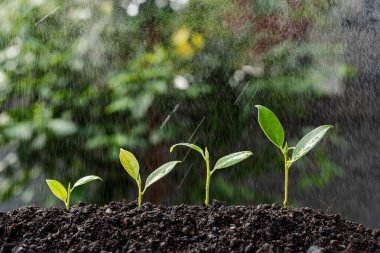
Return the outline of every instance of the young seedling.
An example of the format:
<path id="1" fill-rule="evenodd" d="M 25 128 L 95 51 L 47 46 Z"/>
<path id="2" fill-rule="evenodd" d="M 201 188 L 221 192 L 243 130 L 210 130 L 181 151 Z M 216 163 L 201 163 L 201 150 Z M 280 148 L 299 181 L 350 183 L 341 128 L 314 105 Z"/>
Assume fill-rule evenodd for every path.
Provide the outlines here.
<path id="1" fill-rule="evenodd" d="M 209 153 L 207 147 L 205 147 L 204 151 L 198 146 L 193 144 L 187 143 L 179 143 L 174 145 L 169 149 L 171 153 L 176 146 L 185 146 L 197 151 L 201 154 L 206 164 L 206 175 L 205 198 L 205 204 L 208 205 L 209 203 L 209 193 L 210 181 L 211 177 L 216 170 L 222 169 L 233 166 L 234 165 L 244 160 L 253 155 L 252 152 L 248 151 L 243 151 L 231 154 L 223 157 L 218 160 L 215 165 L 213 169 L 214 170 L 210 170 L 210 164 Z"/>
<path id="2" fill-rule="evenodd" d="M 142 186 L 141 177 L 139 173 L 139 164 L 137 160 L 134 155 L 130 152 L 124 149 L 120 149 L 120 153 L 119 155 L 120 161 L 122 165 L 129 175 L 136 181 L 138 189 L 138 205 L 141 206 L 142 202 L 142 197 L 148 187 L 166 175 L 173 170 L 176 164 L 182 161 L 172 161 L 165 164 L 161 166 L 151 173 L 147 178 L 145 184 L 144 190 L 142 190 Z"/>
<path id="3" fill-rule="evenodd" d="M 67 190 L 59 181 L 48 179 L 47 178 L 46 182 L 53 194 L 59 199 L 63 201 L 66 207 L 66 209 L 69 209 L 70 203 L 70 196 L 73 191 L 76 187 L 90 182 L 96 180 L 102 180 L 100 177 L 92 175 L 88 176 L 86 176 L 82 178 L 81 178 L 76 182 L 72 188 L 71 187 L 70 182 L 69 182 Z"/>
<path id="4" fill-rule="evenodd" d="M 269 109 L 265 107 L 260 105 L 255 105 L 258 109 L 258 121 L 261 128 L 270 141 L 276 146 L 280 149 L 284 157 L 285 178 L 284 191 L 284 200 L 283 205 L 286 209 L 288 202 L 288 173 L 290 168 L 294 162 L 298 160 L 309 152 L 323 137 L 332 126 L 330 125 L 323 125 L 316 128 L 304 136 L 298 143 L 295 147 L 288 147 L 288 143 L 284 140 L 284 131 L 282 126 L 280 122 L 274 113 Z M 293 150 L 291 157 L 289 157 L 289 150 Z"/>

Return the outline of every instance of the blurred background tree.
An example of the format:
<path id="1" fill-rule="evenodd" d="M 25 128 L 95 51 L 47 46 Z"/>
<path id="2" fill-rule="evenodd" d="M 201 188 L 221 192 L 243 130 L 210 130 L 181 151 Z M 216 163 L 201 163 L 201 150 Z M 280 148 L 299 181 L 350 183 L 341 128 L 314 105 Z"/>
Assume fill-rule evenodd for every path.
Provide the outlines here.
<path id="1" fill-rule="evenodd" d="M 118 161 L 119 147 L 135 152 L 141 161 L 144 173 L 171 159 L 186 158 L 186 162 L 162 185 L 158 184 L 148 197 L 150 201 L 173 203 L 202 203 L 204 170 L 197 156 L 180 152 L 170 155 L 167 149 L 175 142 L 186 141 L 209 147 L 214 158 L 233 151 L 246 149 L 254 151 L 254 159 L 218 177 L 212 184 L 212 197 L 233 203 L 271 202 L 281 198 L 282 167 L 271 146 L 257 129 L 254 105 L 260 103 L 269 107 L 279 115 L 289 131 L 297 136 L 302 134 L 301 124 L 328 123 L 309 118 L 305 105 L 308 101 L 327 94 L 331 88 L 322 85 L 329 77 L 345 77 L 350 69 L 339 61 L 325 63 L 325 59 L 338 59 L 344 51 L 343 45 L 315 42 L 309 32 L 327 24 L 326 15 L 334 1 L 222 0 L 93 0 L 4 0 L 0 5 L 0 201 L 6 201 L 17 195 L 22 203 L 51 201 L 42 180 L 46 177 L 67 181 L 89 174 L 96 174 L 104 179 L 105 185 L 93 184 L 91 197 L 85 192 L 77 196 L 88 201 L 102 203 L 112 200 L 135 199 L 135 194 L 126 175 Z M 326 155 L 321 146 L 312 159 L 300 165 L 299 185 L 303 190 L 315 186 L 325 186 L 340 170 Z M 257 188 L 258 178 L 276 172 L 277 180 L 263 180 L 263 188 Z M 307 166 L 315 169 L 301 170 Z"/>

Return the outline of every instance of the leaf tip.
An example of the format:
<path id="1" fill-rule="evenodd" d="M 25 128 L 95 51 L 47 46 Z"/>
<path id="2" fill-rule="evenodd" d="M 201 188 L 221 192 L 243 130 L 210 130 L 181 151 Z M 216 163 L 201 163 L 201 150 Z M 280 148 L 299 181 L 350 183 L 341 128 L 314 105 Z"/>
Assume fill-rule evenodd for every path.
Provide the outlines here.
<path id="1" fill-rule="evenodd" d="M 122 154 L 126 151 L 127 150 L 125 150 L 121 148 L 120 147 L 119 158 L 121 159 Z"/>

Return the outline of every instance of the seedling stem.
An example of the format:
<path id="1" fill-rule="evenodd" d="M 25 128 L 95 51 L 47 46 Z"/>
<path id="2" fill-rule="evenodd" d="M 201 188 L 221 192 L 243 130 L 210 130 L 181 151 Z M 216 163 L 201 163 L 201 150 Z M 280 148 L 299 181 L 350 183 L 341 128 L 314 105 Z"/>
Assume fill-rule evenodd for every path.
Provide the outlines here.
<path id="1" fill-rule="evenodd" d="M 139 177 L 137 181 L 135 182 L 137 182 L 138 190 L 138 206 L 141 206 L 142 202 L 142 199 L 143 193 L 141 189 L 142 187 L 141 188 L 142 183 L 141 182 L 141 178 Z"/>
<path id="2" fill-rule="evenodd" d="M 283 204 L 284 208 L 287 208 L 288 200 L 288 178 L 289 170 L 292 164 L 291 160 L 288 159 L 288 150 L 291 149 L 295 149 L 293 148 L 288 148 L 288 146 L 286 142 L 284 149 L 283 147 L 282 152 L 284 156 L 284 161 L 285 175 L 284 192 L 284 200 Z"/>
<path id="3" fill-rule="evenodd" d="M 65 203 L 66 208 L 68 211 L 70 204 L 70 196 L 72 191 L 70 182 L 69 181 L 68 188 L 67 201 Z"/>
<path id="4" fill-rule="evenodd" d="M 209 158 L 209 154 L 207 148 L 205 148 L 205 152 L 204 159 L 206 163 L 206 178 L 205 195 L 205 205 L 208 205 L 209 203 L 209 191 L 211 175 L 210 166 Z"/>

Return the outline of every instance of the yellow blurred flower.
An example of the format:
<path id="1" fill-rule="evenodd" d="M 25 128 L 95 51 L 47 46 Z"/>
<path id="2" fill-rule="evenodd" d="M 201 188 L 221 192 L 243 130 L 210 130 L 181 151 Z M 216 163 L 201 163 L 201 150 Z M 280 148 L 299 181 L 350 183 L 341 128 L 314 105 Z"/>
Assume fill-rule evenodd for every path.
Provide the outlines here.
<path id="1" fill-rule="evenodd" d="M 178 55 L 185 56 L 189 56 L 193 55 L 194 51 L 194 50 L 190 44 L 191 43 L 186 42 L 181 44 L 177 46 L 176 47 L 176 51 Z"/>
<path id="2" fill-rule="evenodd" d="M 191 41 L 194 46 L 196 49 L 200 49 L 203 48 L 204 44 L 204 40 L 203 36 L 199 33 L 194 33 L 191 38 Z"/>
<path id="3" fill-rule="evenodd" d="M 177 46 L 187 43 L 190 36 L 190 32 L 188 28 L 184 27 L 183 27 L 179 29 L 173 34 L 172 39 L 174 45 Z"/>
<path id="4" fill-rule="evenodd" d="M 181 56 L 192 56 L 196 50 L 203 48 L 204 44 L 204 39 L 202 35 L 198 33 L 194 33 L 190 38 L 191 33 L 189 29 L 185 27 L 183 27 L 179 29 L 172 35 L 172 42 L 175 47 L 176 53 Z"/>

